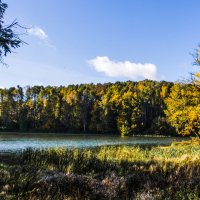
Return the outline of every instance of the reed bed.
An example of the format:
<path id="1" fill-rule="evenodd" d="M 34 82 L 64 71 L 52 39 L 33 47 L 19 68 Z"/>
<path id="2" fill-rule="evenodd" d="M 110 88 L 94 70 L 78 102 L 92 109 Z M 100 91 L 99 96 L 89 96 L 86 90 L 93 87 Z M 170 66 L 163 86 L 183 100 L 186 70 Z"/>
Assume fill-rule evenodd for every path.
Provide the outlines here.
<path id="1" fill-rule="evenodd" d="M 95 148 L 79 149 L 66 149 L 62 148 L 44 149 L 29 149 L 13 154 L 0 165 L 0 190 L 2 198 L 9 199 L 200 199 L 200 145 L 197 143 L 174 143 L 170 146 L 164 147 L 151 147 L 146 148 L 126 146 L 111 146 Z"/>

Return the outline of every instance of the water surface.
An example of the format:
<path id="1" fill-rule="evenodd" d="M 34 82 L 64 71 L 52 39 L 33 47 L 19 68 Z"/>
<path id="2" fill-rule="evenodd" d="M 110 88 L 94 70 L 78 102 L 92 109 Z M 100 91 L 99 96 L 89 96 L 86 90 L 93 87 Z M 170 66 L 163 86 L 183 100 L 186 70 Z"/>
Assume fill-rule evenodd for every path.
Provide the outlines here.
<path id="1" fill-rule="evenodd" d="M 183 140 L 182 138 L 168 137 L 152 137 L 148 136 L 124 137 L 125 138 L 115 136 L 97 135 L 86 135 L 52 134 L 38 134 L 34 135 L 28 134 L 4 134 L 0 133 L 0 151 L 15 151 L 25 149 L 30 147 L 33 148 L 50 148 L 55 147 L 74 148 L 78 148 L 95 147 L 105 145 L 168 145 L 172 143 L 173 140 L 178 141 Z"/>

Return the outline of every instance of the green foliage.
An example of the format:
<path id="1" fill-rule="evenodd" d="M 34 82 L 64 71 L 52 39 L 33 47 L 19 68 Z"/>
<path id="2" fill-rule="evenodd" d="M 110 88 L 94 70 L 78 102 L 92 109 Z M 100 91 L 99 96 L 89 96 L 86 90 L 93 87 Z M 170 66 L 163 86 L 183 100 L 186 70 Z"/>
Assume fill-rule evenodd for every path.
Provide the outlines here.
<path id="1" fill-rule="evenodd" d="M 7 54 L 12 52 L 12 48 L 13 49 L 20 47 L 21 44 L 24 43 L 20 38 L 19 36 L 20 35 L 15 32 L 15 29 L 20 27 L 17 21 L 12 22 L 10 25 L 4 25 L 4 21 L 3 21 L 5 10 L 7 9 L 7 5 L 6 3 L 2 3 L 2 0 L 0 0 L 0 62 L 3 63 L 3 56 L 6 56 Z"/>
<path id="2" fill-rule="evenodd" d="M 4 89 L 0 89 L 0 126 L 7 130 L 33 131 L 48 132 L 72 132 L 109 133 L 123 135 L 148 134 L 170 134 L 170 130 L 163 110 L 165 107 L 164 101 L 169 94 L 172 83 L 145 80 L 140 82 L 133 82 L 129 81 L 125 82 L 108 83 L 95 85 L 91 84 L 71 85 L 67 87 L 50 87 L 37 86 L 22 88 L 19 86 L 15 88 Z"/>
<path id="3" fill-rule="evenodd" d="M 164 134 L 171 135 L 178 133 L 182 135 L 200 135 L 200 89 L 194 84 L 189 84 L 177 83 L 173 85 L 172 83 L 151 81 L 146 80 L 139 82 L 130 82 L 132 81 L 101 84 L 91 84 L 71 85 L 67 87 L 49 87 L 38 86 L 23 88 L 19 86 L 16 88 L 0 89 L 0 125 L 3 130 L 11 130 L 49 132 L 72 132 L 109 133 L 118 134 L 122 136 L 141 134 L 155 134 L 160 135 Z"/>

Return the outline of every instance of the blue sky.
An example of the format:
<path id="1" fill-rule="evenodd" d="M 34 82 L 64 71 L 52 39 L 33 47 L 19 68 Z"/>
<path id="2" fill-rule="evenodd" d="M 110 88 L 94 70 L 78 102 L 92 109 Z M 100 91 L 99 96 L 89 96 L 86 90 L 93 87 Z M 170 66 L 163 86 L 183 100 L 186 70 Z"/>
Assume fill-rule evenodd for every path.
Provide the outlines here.
<path id="1" fill-rule="evenodd" d="M 146 78 L 158 80 L 175 81 L 188 77 L 188 73 L 194 71 L 192 64 L 193 59 L 190 54 L 197 46 L 200 41 L 199 12 L 200 0 L 123 0 L 59 0 L 55 1 L 45 0 L 36 0 L 32 1 L 22 0 L 15 1 L 11 0 L 7 0 L 8 7 L 5 17 L 5 22 L 8 23 L 15 19 L 23 26 L 29 27 L 28 34 L 22 37 L 28 44 L 14 51 L 17 52 L 7 56 L 5 60 L 10 67 L 1 66 L 0 71 L 0 87 L 7 87 L 19 85 L 23 86 L 30 85 L 64 85 L 82 83 L 110 82 L 131 80 L 136 81 L 141 80 Z"/>

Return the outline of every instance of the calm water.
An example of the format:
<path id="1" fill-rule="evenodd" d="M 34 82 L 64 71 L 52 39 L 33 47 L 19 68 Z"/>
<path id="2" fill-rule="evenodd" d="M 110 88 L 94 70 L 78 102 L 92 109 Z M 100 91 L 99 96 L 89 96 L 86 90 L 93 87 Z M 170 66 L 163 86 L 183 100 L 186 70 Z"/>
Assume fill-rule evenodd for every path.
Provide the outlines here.
<path id="1" fill-rule="evenodd" d="M 57 147 L 74 148 L 78 148 L 93 147 L 105 145 L 160 145 L 158 144 L 166 145 L 170 144 L 174 140 L 178 141 L 182 140 L 181 138 L 165 137 L 131 137 L 127 137 L 123 138 L 114 136 L 86 135 L 60 135 L 56 134 L 46 135 L 37 135 L 17 134 L 0 134 L 0 151 L 12 151 L 21 150 L 29 147 L 36 148 L 46 148 Z"/>

